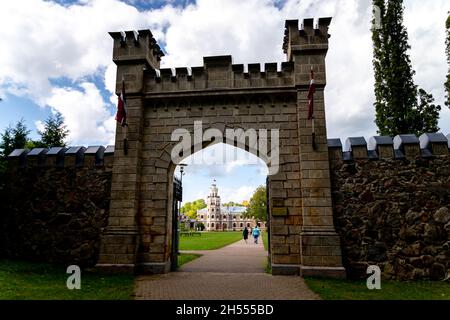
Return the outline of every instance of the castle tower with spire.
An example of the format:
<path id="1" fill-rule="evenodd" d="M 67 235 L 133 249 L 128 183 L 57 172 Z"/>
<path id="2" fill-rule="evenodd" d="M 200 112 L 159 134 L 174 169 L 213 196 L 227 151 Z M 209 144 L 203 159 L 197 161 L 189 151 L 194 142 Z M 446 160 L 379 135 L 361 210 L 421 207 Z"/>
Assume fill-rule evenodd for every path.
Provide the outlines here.
<path id="1" fill-rule="evenodd" d="M 218 189 L 216 184 L 216 180 L 214 179 L 212 184 L 210 188 L 210 192 L 207 198 L 207 220 L 209 220 L 210 230 L 222 230 L 223 228 L 221 221 L 221 200 L 218 194 Z"/>
<path id="2" fill-rule="evenodd" d="M 258 224 L 261 228 L 265 229 L 265 223 L 261 221 L 257 221 L 253 218 L 245 217 L 246 207 L 242 206 L 222 206 L 221 199 L 218 193 L 218 189 L 215 178 L 210 188 L 210 191 L 206 201 L 207 207 L 197 211 L 197 218 L 199 222 L 203 223 L 207 231 L 234 231 L 241 230 L 245 227 L 252 228 Z"/>

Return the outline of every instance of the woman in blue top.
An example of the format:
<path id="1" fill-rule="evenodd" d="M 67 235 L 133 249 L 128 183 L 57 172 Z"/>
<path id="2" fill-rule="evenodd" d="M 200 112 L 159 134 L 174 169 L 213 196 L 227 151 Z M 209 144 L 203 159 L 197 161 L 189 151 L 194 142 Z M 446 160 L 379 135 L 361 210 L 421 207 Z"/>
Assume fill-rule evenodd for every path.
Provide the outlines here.
<path id="1" fill-rule="evenodd" d="M 258 227 L 259 226 L 255 226 L 255 227 L 252 232 L 252 234 L 254 238 L 254 243 L 256 244 L 258 243 L 258 239 L 260 235 L 260 231 Z"/>

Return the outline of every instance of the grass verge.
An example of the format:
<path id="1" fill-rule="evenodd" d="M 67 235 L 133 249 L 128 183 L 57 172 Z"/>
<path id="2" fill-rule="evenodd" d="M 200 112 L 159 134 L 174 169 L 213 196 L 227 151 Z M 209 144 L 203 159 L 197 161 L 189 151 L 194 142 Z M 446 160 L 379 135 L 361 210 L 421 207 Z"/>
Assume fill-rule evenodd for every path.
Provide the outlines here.
<path id="1" fill-rule="evenodd" d="M 365 280 L 353 280 L 331 279 L 306 277 L 305 281 L 311 290 L 320 295 L 322 299 L 329 300 L 450 300 L 450 284 L 447 282 L 435 282 L 427 281 L 409 282 L 391 281 L 385 280 L 381 282 L 381 290 L 368 290 Z"/>
<path id="2" fill-rule="evenodd" d="M 185 264 L 198 258 L 202 256 L 203 255 L 197 254 L 185 254 L 183 253 L 178 256 L 178 267 L 180 267 Z"/>
<path id="3" fill-rule="evenodd" d="M 200 236 L 189 236 L 191 237 L 184 236 L 180 237 L 180 241 L 179 250 L 212 250 L 219 249 L 242 239 L 241 232 L 202 232 Z"/>
<path id="4" fill-rule="evenodd" d="M 81 276 L 81 290 L 69 290 L 66 285 L 67 279 L 70 275 L 66 273 L 66 268 L 59 266 L 43 263 L 37 263 L 18 261 L 4 260 L 0 260 L 0 300 L 125 300 L 132 299 L 133 291 L 134 279 L 133 275 L 105 275 L 92 272 L 82 271 Z"/>
<path id="5" fill-rule="evenodd" d="M 268 258 L 267 256 L 265 268 L 265 272 L 268 274 L 272 274 L 272 270 L 270 260 L 269 256 Z"/>
<path id="6" fill-rule="evenodd" d="M 262 235 L 263 242 L 265 250 L 268 251 L 268 232 L 263 232 Z"/>

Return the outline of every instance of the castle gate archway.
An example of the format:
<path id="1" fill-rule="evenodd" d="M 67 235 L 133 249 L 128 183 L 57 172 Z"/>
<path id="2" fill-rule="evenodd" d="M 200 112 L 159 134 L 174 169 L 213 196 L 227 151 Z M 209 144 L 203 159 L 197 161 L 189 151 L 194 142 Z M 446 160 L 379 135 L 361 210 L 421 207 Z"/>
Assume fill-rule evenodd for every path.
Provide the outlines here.
<path id="1" fill-rule="evenodd" d="M 245 132 L 257 131 L 258 145 L 248 140 L 239 146 L 261 157 L 269 166 L 273 165 L 273 157 L 266 157 L 257 146 L 264 141 L 269 147 L 279 140 L 279 165 L 275 171 L 269 172 L 268 183 L 270 226 L 270 257 L 273 274 L 288 274 L 344 276 L 339 238 L 334 229 L 332 207 L 324 103 L 324 90 L 326 83 L 325 58 L 328 48 L 328 28 L 332 18 L 320 18 L 315 28 L 312 19 L 304 20 L 300 29 L 298 20 L 287 20 L 283 48 L 287 58 L 278 71 L 277 63 L 266 63 L 263 67 L 258 63 L 248 65 L 248 72 L 244 72 L 244 66 L 233 64 L 231 56 L 204 57 L 204 66 L 194 68 L 160 69 L 160 59 L 164 55 L 148 29 L 137 32 L 110 33 L 114 41 L 113 60 L 117 65 L 117 93 L 121 90 L 123 78 L 126 90 L 128 127 L 118 126 L 116 136 L 109 223 L 102 237 L 100 256 L 97 267 L 102 269 L 145 273 L 165 273 L 171 270 L 173 179 L 176 164 L 173 159 L 173 151 L 180 141 L 171 141 L 174 130 L 181 129 L 191 133 L 193 142 L 190 147 L 194 153 L 209 143 L 195 138 L 196 130 L 201 120 L 202 130 L 212 129 L 225 138 L 227 130 L 241 130 Z M 308 91 L 310 83 L 310 70 L 314 70 L 316 83 L 315 104 L 315 150 L 312 141 L 312 123 L 308 118 Z M 270 133 L 277 130 L 279 134 L 278 139 Z M 226 139 L 218 142 L 236 143 Z"/>

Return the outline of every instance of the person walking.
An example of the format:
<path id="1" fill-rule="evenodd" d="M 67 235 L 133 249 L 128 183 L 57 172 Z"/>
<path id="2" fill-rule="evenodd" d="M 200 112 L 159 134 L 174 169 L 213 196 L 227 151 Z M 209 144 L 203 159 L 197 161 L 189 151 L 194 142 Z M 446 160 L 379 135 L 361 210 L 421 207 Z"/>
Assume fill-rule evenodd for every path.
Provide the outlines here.
<path id="1" fill-rule="evenodd" d="M 258 244 L 258 239 L 260 235 L 260 230 L 257 225 L 256 227 L 255 225 L 255 229 L 254 227 L 252 234 L 254 238 L 254 243 L 257 244 Z"/>
<path id="2" fill-rule="evenodd" d="M 243 231 L 243 237 L 246 244 L 247 244 L 248 237 L 249 233 L 249 231 L 246 226 Z"/>

